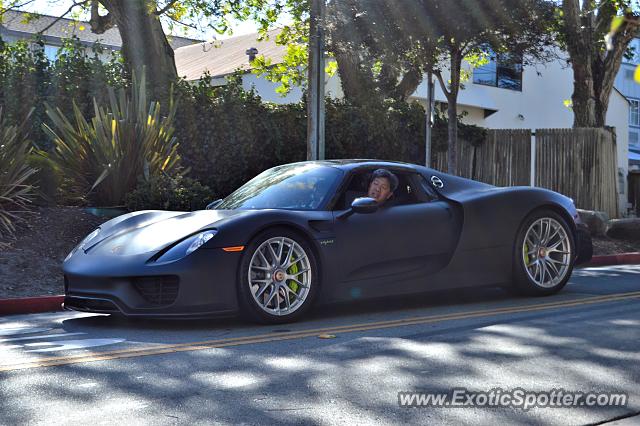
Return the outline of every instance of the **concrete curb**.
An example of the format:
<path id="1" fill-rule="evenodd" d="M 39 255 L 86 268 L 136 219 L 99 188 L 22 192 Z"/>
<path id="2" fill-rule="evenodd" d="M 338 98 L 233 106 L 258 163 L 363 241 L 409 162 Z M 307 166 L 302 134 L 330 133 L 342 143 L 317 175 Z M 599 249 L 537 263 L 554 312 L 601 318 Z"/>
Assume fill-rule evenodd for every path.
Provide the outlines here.
<path id="1" fill-rule="evenodd" d="M 601 266 L 619 265 L 636 264 L 640 264 L 640 252 L 636 252 L 632 253 L 624 253 L 613 255 L 593 256 L 590 262 L 580 266 L 584 267 Z"/>
<path id="2" fill-rule="evenodd" d="M 61 294 L 60 296 L 27 297 L 23 298 L 4 299 L 0 299 L 0 316 L 15 314 L 23 314 L 56 311 L 61 311 L 64 298 Z"/>
<path id="3" fill-rule="evenodd" d="M 58 296 L 30 297 L 22 298 L 0 299 L 0 316 L 6 315 L 61 311 L 64 298 L 63 294 Z M 640 264 L 640 251 L 633 253 L 625 253 L 614 255 L 593 256 L 590 262 L 580 265 L 580 267 L 590 267 L 633 264 Z"/>

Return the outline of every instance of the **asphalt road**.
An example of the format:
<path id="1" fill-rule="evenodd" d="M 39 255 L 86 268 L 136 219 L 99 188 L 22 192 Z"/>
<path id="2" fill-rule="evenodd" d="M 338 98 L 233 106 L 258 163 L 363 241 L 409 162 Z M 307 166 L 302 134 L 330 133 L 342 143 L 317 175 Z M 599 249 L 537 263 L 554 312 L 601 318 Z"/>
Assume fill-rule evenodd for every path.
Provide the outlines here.
<path id="1" fill-rule="evenodd" d="M 185 321 L 124 321 L 101 315 L 61 313 L 0 317 L 0 424 L 274 424 L 442 424 L 592 424 L 625 417 L 616 424 L 640 423 L 640 265 L 578 270 L 562 293 L 548 298 L 518 298 L 498 289 L 457 290 L 416 297 L 321 308 L 305 322 L 274 327 L 257 326 L 234 320 Z M 494 389 L 536 391 L 616 392 L 628 394 L 626 407 L 521 408 L 515 407 L 399 407 L 399 391 L 446 392 L 463 387 L 476 392 Z"/>

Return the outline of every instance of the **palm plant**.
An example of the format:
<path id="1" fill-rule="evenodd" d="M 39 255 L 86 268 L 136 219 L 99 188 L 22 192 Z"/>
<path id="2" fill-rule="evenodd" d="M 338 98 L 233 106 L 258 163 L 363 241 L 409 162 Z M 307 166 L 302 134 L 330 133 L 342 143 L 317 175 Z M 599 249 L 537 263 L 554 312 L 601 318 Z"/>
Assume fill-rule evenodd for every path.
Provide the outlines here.
<path id="1" fill-rule="evenodd" d="M 145 75 L 138 80 L 134 77 L 130 95 L 123 89 L 109 91 L 109 108 L 100 107 L 94 98 L 94 116 L 89 122 L 74 103 L 72 120 L 67 119 L 59 109 L 46 108 L 53 126 L 44 125 L 45 132 L 52 137 L 55 149 L 49 156 L 61 173 L 68 191 L 80 198 L 87 197 L 96 204 L 103 206 L 118 206 L 123 204 L 126 194 L 133 190 L 142 176 L 146 178 L 163 173 L 176 173 L 179 169 L 179 159 L 173 124 L 176 108 L 175 104 L 171 99 L 167 116 L 162 116 L 159 101 L 147 102 Z"/>
<path id="2" fill-rule="evenodd" d="M 23 129 L 24 125 L 18 126 L 8 124 L 1 107 L 0 109 L 0 240 L 4 240 L 15 232 L 15 224 L 22 220 L 22 215 L 28 212 L 28 207 L 34 196 L 34 188 L 29 182 L 29 178 L 37 171 L 28 166 L 27 160 L 32 150 L 31 143 L 24 135 Z M 25 122 L 29 119 L 30 113 Z"/>

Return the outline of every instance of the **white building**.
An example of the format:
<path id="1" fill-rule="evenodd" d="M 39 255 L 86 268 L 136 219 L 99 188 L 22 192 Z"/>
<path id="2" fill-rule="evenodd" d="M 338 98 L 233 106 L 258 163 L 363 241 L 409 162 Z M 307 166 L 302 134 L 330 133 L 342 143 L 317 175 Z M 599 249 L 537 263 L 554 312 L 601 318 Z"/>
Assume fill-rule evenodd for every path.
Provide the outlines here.
<path id="1" fill-rule="evenodd" d="M 503 64 L 494 59 L 487 64 L 474 70 L 465 65 L 473 76 L 471 80 L 464 83 L 465 88 L 458 93 L 459 112 L 466 112 L 463 122 L 493 129 L 522 128 L 530 129 L 543 128 L 571 128 L 573 123 L 573 113 L 568 105 L 573 91 L 573 72 L 564 59 L 542 65 L 527 66 Z M 262 54 L 276 64 L 280 62 L 285 52 L 283 47 L 275 44 L 273 31 L 269 40 L 256 41 L 256 34 L 235 37 L 212 44 L 206 43 L 179 48 L 175 52 L 178 75 L 194 81 L 208 72 L 215 84 L 225 84 L 224 77 L 236 71 L 244 71 L 243 88 L 248 89 L 253 87 L 264 100 L 277 103 L 298 102 L 301 96 L 301 89 L 295 89 L 284 98 L 274 91 L 278 85 L 250 73 L 249 55 Z M 621 211 L 627 211 L 627 178 L 629 166 L 629 137 L 634 131 L 637 138 L 640 133 L 640 84 L 634 88 L 637 98 L 632 100 L 632 118 L 635 122 L 630 134 L 629 102 L 617 88 L 612 91 L 607 115 L 606 124 L 615 128 L 617 137 L 618 182 Z M 341 97 L 342 92 L 338 76 L 327 78 L 325 91 L 328 96 Z M 426 104 L 426 81 L 423 81 L 410 98 Z M 446 104 L 446 98 L 436 81 L 435 101 Z"/>
<path id="2" fill-rule="evenodd" d="M 614 85 L 629 101 L 629 150 L 629 157 L 630 167 L 636 170 L 640 170 L 640 85 L 634 80 L 634 73 L 637 66 L 640 65 L 640 39 L 634 39 L 631 44 L 633 56 L 623 58 L 623 62 L 615 81 Z"/>

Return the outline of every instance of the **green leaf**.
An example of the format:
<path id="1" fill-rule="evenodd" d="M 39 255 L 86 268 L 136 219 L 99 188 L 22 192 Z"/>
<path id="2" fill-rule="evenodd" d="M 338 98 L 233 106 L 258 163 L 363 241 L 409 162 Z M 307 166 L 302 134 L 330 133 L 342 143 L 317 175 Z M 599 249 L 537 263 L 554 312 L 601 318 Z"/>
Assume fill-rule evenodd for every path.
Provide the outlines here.
<path id="1" fill-rule="evenodd" d="M 611 34 L 615 34 L 620 27 L 623 23 L 625 19 L 624 16 L 615 16 L 612 20 L 611 24 L 610 31 Z"/>
<path id="2" fill-rule="evenodd" d="M 337 62 L 334 60 L 330 60 L 326 62 L 325 70 L 326 74 L 332 77 L 332 76 L 336 75 L 338 68 Z"/>
<path id="3" fill-rule="evenodd" d="M 640 84 L 640 65 L 638 65 L 635 70 L 634 73 L 634 79 L 636 83 Z"/>

